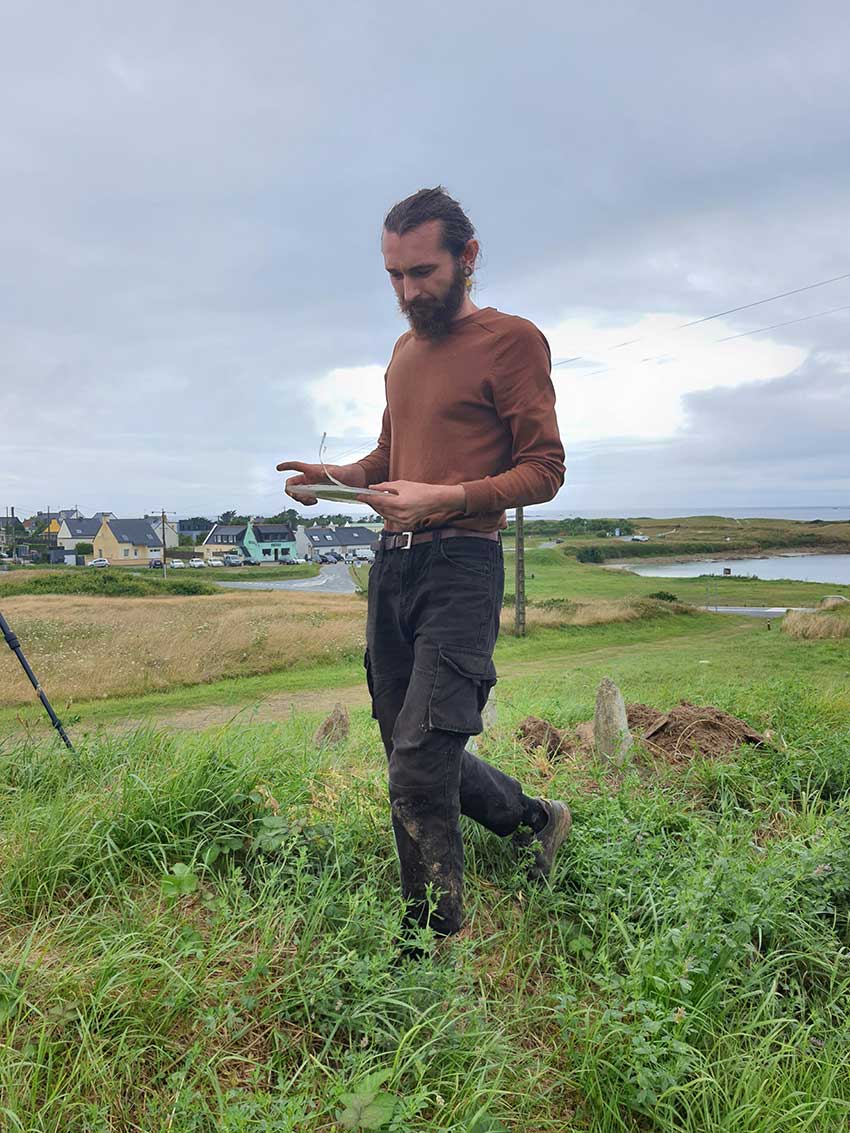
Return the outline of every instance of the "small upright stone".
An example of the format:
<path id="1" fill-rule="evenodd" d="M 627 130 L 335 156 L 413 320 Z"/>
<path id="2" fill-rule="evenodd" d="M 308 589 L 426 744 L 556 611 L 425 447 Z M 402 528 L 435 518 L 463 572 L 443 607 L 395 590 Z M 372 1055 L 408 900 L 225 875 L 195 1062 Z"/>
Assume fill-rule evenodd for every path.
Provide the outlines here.
<path id="1" fill-rule="evenodd" d="M 632 737 L 629 729 L 624 699 L 617 685 L 609 678 L 604 678 L 599 684 L 596 701 L 594 720 L 594 744 L 599 754 L 618 766 L 623 764 L 632 745 Z"/>
<path id="2" fill-rule="evenodd" d="M 482 729 L 483 733 L 490 732 L 497 722 L 497 711 L 496 702 L 493 689 L 491 689 L 488 699 L 481 713 L 482 721 Z M 478 748 L 478 736 L 471 736 L 466 749 L 473 754 L 477 754 Z"/>
<path id="3" fill-rule="evenodd" d="M 348 736 L 350 724 L 348 712 L 344 705 L 337 703 L 331 712 L 315 732 L 313 739 L 314 744 L 319 747 L 341 744 Z"/>

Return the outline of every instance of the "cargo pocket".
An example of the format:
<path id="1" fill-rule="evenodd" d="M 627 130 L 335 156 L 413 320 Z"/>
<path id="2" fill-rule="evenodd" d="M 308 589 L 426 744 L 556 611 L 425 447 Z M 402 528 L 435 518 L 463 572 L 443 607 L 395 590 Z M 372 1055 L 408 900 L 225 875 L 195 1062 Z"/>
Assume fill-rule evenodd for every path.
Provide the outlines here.
<path id="1" fill-rule="evenodd" d="M 372 718 L 377 720 L 377 716 L 375 708 L 374 678 L 372 670 L 370 655 L 368 647 L 364 654 L 363 664 L 365 669 L 367 686 L 372 707 L 371 714 Z"/>
<path id="2" fill-rule="evenodd" d="M 435 677 L 428 705 L 427 725 L 430 730 L 439 730 L 468 735 L 479 734 L 483 730 L 481 714 L 497 678 L 491 655 L 484 651 L 452 646 L 439 648 Z"/>

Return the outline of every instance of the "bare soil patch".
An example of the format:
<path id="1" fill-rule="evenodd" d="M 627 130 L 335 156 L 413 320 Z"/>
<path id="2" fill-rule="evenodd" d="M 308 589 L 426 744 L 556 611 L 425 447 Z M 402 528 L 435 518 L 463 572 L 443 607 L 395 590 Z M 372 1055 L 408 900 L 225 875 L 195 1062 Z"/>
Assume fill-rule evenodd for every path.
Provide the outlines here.
<path id="1" fill-rule="evenodd" d="M 669 763 L 687 762 L 696 756 L 712 759 L 724 757 L 736 751 L 743 743 L 762 744 L 769 738 L 756 731 L 745 721 L 735 717 L 714 706 L 698 706 L 683 700 L 667 713 L 641 703 L 626 704 L 629 728 L 635 738 L 645 750 Z M 529 716 L 519 726 L 520 743 L 529 751 L 543 749 L 550 759 L 593 754 L 593 721 L 583 722 L 573 729 L 559 730 L 545 720 Z"/>

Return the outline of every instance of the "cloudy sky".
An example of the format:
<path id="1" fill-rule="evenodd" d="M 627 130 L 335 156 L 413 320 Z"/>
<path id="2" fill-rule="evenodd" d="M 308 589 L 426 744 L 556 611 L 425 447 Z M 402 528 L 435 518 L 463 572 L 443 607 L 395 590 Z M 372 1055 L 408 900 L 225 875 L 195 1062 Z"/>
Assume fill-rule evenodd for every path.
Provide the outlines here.
<path id="1" fill-rule="evenodd" d="M 0 50 L 0 508 L 79 507 L 128 515 L 163 506 L 182 515 L 236 510 L 270 514 L 286 504 L 274 465 L 285 457 L 313 459 L 326 429 L 332 458 L 367 445 L 379 426 L 383 372 L 395 338 L 404 329 L 379 258 L 380 220 L 390 204 L 422 186 L 442 183 L 466 206 L 483 244 L 475 301 L 534 319 L 548 335 L 555 359 L 579 358 L 554 370 L 569 478 L 555 505 L 563 511 L 850 504 L 850 309 L 806 317 L 850 304 L 850 278 L 683 329 L 683 323 L 850 272 L 850 16 L 845 0 L 696 4 L 607 2 L 389 4 L 189 3 L 173 4 L 43 4 L 7 6 Z"/>

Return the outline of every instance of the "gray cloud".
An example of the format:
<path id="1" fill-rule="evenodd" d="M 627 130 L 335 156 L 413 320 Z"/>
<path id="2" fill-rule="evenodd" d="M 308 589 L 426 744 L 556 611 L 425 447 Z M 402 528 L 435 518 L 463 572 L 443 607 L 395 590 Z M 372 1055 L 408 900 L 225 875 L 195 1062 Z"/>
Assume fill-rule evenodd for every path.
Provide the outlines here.
<path id="1" fill-rule="evenodd" d="M 589 10 L 546 2 L 518 13 L 513 5 L 476 3 L 426 10 L 335 3 L 316 11 L 260 1 L 247 12 L 225 4 L 131 11 L 91 4 L 18 7 L 7 19 L 0 60 L 3 125 L 0 144 L 0 245 L 5 269 L 0 300 L 0 490 L 22 510 L 58 503 L 136 511 L 162 501 L 182 511 L 273 507 L 276 499 L 255 469 L 287 455 L 312 457 L 319 427 L 309 402 L 309 382 L 333 367 L 382 363 L 402 327 L 381 271 L 377 242 L 383 209 L 417 187 L 442 181 L 468 205 L 486 248 L 478 300 L 549 323 L 579 309 L 618 321 L 648 310 L 703 314 L 850 269 L 850 83 L 845 5 L 835 0 L 810 13 L 761 1 L 706 9 L 663 3 L 646 12 L 624 2 Z M 741 406 L 727 392 L 696 395 L 689 408 L 700 429 L 643 451 L 646 470 L 694 452 L 711 488 L 744 501 L 775 488 L 772 447 L 786 437 L 782 503 L 846 490 L 846 469 L 829 420 L 811 411 L 812 460 L 796 448 L 800 412 L 773 418 L 776 435 L 754 454 L 725 446 Z M 835 382 L 830 409 L 846 416 L 850 319 L 837 317 L 788 328 L 781 338 L 814 351 L 810 369 Z M 601 506 L 620 498 L 617 471 L 637 457 L 633 443 L 574 454 L 572 491 Z M 736 316 L 742 330 L 850 300 L 846 283 Z M 784 379 L 751 389 L 758 417 L 785 397 Z M 703 484 L 683 474 L 675 482 L 703 499 Z M 797 390 L 806 407 L 815 385 Z M 722 468 L 706 455 L 724 449 Z"/>

